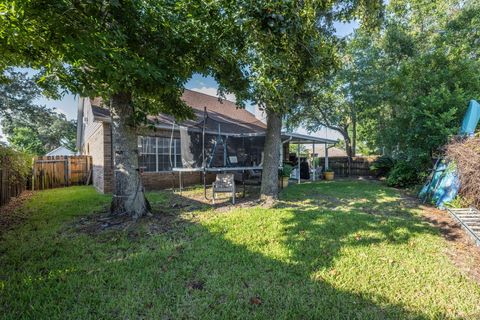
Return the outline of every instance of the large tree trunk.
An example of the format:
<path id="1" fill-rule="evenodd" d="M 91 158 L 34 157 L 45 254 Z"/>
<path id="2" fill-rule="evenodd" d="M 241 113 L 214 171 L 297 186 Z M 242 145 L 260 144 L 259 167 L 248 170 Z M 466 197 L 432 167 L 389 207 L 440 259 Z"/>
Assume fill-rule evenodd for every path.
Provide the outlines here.
<path id="1" fill-rule="evenodd" d="M 145 197 L 143 185 L 139 169 L 138 160 L 138 146 L 136 129 L 133 121 L 134 110 L 130 93 L 118 93 L 111 97 L 110 109 L 112 118 L 112 133 L 114 172 L 114 184 L 113 197 L 111 205 L 111 213 L 117 215 L 128 215 L 136 219 L 149 213 L 150 207 L 148 202 Z"/>
<path id="2" fill-rule="evenodd" d="M 263 170 L 261 186 L 261 198 L 268 205 L 272 204 L 278 197 L 278 171 L 280 158 L 281 138 L 282 118 L 281 114 L 276 113 L 267 109 L 267 127 L 264 151 Z"/>

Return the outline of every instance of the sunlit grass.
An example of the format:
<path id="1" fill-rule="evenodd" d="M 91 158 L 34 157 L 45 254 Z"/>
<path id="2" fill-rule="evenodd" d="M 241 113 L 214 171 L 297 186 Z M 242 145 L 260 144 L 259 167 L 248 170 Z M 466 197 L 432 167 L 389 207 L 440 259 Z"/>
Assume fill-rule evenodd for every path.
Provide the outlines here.
<path id="1" fill-rule="evenodd" d="M 281 201 L 276 208 L 268 209 L 256 207 L 214 211 L 199 203 L 195 213 L 186 209 L 174 210 L 173 203 L 186 202 L 163 191 L 148 194 L 155 212 L 171 218 L 164 220 L 151 219 L 125 229 L 105 231 L 99 234 L 80 233 L 73 227 L 80 218 L 108 210 L 109 196 L 99 195 L 90 187 L 76 187 L 39 192 L 20 209 L 29 211 L 30 218 L 21 226 L 0 237 L 0 317 L 8 319 L 28 318 L 47 319 L 119 318 L 180 319 L 185 318 L 208 319 L 254 318 L 263 319 L 327 319 L 480 318 L 480 287 L 456 269 L 445 253 L 448 244 L 437 231 L 418 218 L 419 208 L 403 205 L 399 192 L 376 183 L 347 181 L 298 185 L 291 186 L 283 192 Z M 151 223 L 169 224 L 160 232 L 151 232 Z"/>

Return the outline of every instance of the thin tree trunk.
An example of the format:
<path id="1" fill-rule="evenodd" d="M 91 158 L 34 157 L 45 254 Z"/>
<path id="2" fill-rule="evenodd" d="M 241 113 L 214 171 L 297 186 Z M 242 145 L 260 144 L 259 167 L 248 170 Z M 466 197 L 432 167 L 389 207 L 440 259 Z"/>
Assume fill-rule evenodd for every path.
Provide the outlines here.
<path id="1" fill-rule="evenodd" d="M 281 138 L 282 118 L 281 114 L 276 113 L 267 109 L 267 127 L 264 151 L 263 170 L 261 186 L 261 199 L 264 200 L 267 205 L 270 205 L 278 199 L 278 171 L 280 158 Z"/>
<path id="2" fill-rule="evenodd" d="M 348 131 L 345 136 L 344 134 L 345 146 L 347 155 L 348 175 L 349 177 L 351 173 L 352 155 L 352 147 L 350 138 L 348 135 Z"/>
<path id="3" fill-rule="evenodd" d="M 354 111 L 352 115 L 352 157 L 355 157 L 356 155 L 357 136 L 357 123 L 356 112 Z"/>
<path id="4" fill-rule="evenodd" d="M 348 169 L 347 167 L 348 172 L 347 173 L 349 177 L 351 172 L 352 154 L 352 144 L 351 139 L 348 133 L 348 125 L 344 127 L 338 127 L 334 129 L 341 133 L 344 139 L 345 143 L 345 147 L 347 155 L 347 163 Z"/>
<path id="5" fill-rule="evenodd" d="M 134 112 L 131 95 L 130 93 L 119 93 L 112 96 L 110 108 L 112 119 L 112 133 L 114 172 L 114 184 L 113 197 L 111 205 L 111 213 L 117 215 L 127 215 L 137 219 L 149 213 L 150 209 L 149 204 L 144 195 L 144 189 L 139 169 L 138 160 L 138 150 L 137 135 L 133 119 Z"/>

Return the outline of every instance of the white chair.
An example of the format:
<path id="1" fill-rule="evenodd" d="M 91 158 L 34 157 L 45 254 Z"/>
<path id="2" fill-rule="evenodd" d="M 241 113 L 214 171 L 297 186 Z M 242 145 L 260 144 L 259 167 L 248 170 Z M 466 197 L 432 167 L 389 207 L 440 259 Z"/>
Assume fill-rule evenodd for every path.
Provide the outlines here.
<path id="1" fill-rule="evenodd" d="M 216 193 L 231 193 L 232 195 L 232 203 L 235 204 L 235 185 L 234 174 L 230 173 L 226 173 L 228 174 L 218 174 L 217 173 L 215 182 L 213 182 L 212 187 L 212 196 L 213 204 L 215 204 Z"/>
<path id="2" fill-rule="evenodd" d="M 313 170 L 312 170 L 315 175 L 315 179 L 317 180 L 321 180 L 323 176 L 322 174 L 323 168 L 324 167 L 320 166 L 318 167 Z"/>

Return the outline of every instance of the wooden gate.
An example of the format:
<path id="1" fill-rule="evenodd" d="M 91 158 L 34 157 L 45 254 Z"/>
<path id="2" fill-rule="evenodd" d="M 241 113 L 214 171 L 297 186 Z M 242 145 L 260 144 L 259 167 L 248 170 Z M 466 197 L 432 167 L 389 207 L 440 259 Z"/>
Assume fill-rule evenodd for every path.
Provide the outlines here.
<path id="1" fill-rule="evenodd" d="M 34 159 L 32 189 L 36 190 L 40 190 L 77 185 L 89 184 L 91 179 L 92 169 L 92 163 L 91 156 L 43 156 Z"/>

